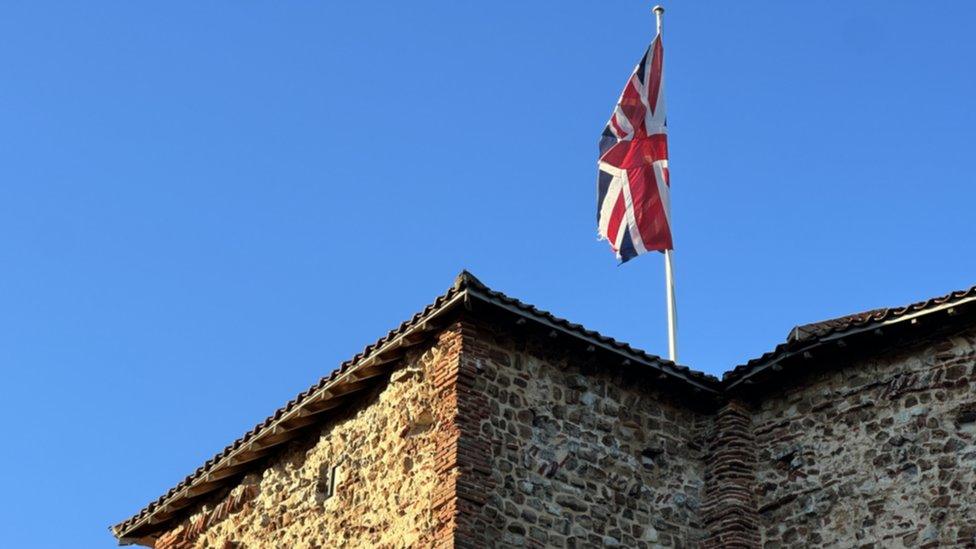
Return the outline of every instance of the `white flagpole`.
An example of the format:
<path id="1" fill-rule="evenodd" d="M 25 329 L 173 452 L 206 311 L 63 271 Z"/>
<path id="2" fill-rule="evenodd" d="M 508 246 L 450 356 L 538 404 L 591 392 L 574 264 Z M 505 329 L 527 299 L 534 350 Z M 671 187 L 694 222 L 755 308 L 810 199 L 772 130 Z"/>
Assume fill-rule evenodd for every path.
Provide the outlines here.
<path id="1" fill-rule="evenodd" d="M 678 362 L 677 349 L 677 314 L 675 298 L 675 290 L 673 270 L 672 250 L 664 250 L 666 282 L 667 290 L 666 290 L 668 309 L 669 357 L 671 361 Z"/>
<path id="2" fill-rule="evenodd" d="M 675 289 L 673 267 L 673 250 L 664 250 L 666 285 L 666 293 L 668 312 L 668 337 L 669 357 L 671 361 L 678 362 L 677 343 L 677 313 L 675 295 Z M 662 21 L 664 10 L 663 6 L 657 5 L 652 9 L 656 16 L 656 24 L 657 32 L 660 36 L 662 29 Z"/>

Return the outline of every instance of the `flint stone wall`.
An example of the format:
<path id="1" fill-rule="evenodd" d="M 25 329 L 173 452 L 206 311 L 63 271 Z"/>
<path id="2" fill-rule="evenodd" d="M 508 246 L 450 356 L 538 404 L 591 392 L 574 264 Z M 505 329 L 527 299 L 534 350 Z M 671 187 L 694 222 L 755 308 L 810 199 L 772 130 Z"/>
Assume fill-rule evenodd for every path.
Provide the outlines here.
<path id="1" fill-rule="evenodd" d="M 454 473 L 437 465 L 451 443 L 455 412 L 450 406 L 454 383 L 437 375 L 456 370 L 459 336 L 457 332 L 443 332 L 438 342 L 423 350 L 411 352 L 386 383 L 367 396 L 356 396 L 359 401 L 341 417 L 329 421 L 304 441 L 293 443 L 258 472 L 246 476 L 238 486 L 215 496 L 189 513 L 188 519 L 174 526 L 155 542 L 155 547 L 164 549 L 297 547 L 312 548 L 349 547 L 429 547 L 448 544 L 453 533 L 452 517 L 439 512 L 444 506 L 443 487 L 448 486 Z M 328 475 L 336 464 L 341 465 L 333 496 L 327 497 Z"/>
<path id="2" fill-rule="evenodd" d="M 976 546 L 976 329 L 941 338 L 910 348 L 897 350 L 799 378 L 783 393 L 766 395 L 754 419 L 758 456 L 757 491 L 764 546 L 771 548 L 805 546 L 898 547 Z"/>
<path id="3" fill-rule="evenodd" d="M 473 392 L 487 396 L 488 414 L 483 415 L 476 429 L 488 450 L 483 505 L 468 529 L 458 533 L 459 539 L 478 547 L 696 547 L 706 534 L 699 518 L 705 480 L 704 439 L 711 420 L 685 402 L 653 388 L 660 385 L 618 365 L 587 361 L 587 353 L 567 353 L 557 337 L 525 338 L 483 321 L 465 324 L 461 362 L 478 373 L 471 383 Z"/>

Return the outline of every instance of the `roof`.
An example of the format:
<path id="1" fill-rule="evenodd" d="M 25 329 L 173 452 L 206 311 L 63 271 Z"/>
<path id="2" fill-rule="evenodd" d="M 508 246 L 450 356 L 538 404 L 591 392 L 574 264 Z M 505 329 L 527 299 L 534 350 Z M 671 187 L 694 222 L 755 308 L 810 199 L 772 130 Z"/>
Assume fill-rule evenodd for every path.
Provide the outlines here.
<path id="1" fill-rule="evenodd" d="M 450 289 L 420 311 L 301 393 L 204 463 L 175 486 L 133 516 L 110 528 L 122 544 L 137 542 L 155 532 L 201 498 L 229 484 L 285 443 L 306 432 L 306 428 L 318 423 L 362 392 L 376 385 L 408 348 L 426 341 L 428 336 L 444 327 L 446 315 L 460 306 L 472 311 L 474 302 L 503 313 L 519 325 L 528 322 L 557 334 L 565 334 L 586 345 L 588 350 L 610 353 L 618 357 L 622 366 L 651 368 L 661 378 L 676 382 L 698 393 L 720 395 L 721 389 L 717 379 L 585 328 L 489 288 L 468 272 L 464 271 L 458 275 Z"/>
<path id="2" fill-rule="evenodd" d="M 787 337 L 787 341 L 798 342 L 815 340 L 838 330 L 842 330 L 858 322 L 865 322 L 869 321 L 871 317 L 885 312 L 890 309 L 882 308 L 860 312 L 818 322 L 796 326 L 791 329 Z"/>
<path id="3" fill-rule="evenodd" d="M 814 352 L 818 352 L 826 346 L 841 347 L 846 345 L 845 340 L 868 334 L 880 336 L 887 330 L 900 326 L 919 327 L 925 324 L 921 319 L 935 315 L 945 315 L 958 318 L 965 311 L 971 314 L 976 311 L 976 286 L 963 290 L 955 291 L 945 295 L 899 307 L 875 309 L 814 323 L 797 326 L 790 331 L 786 341 L 780 344 L 773 350 L 734 368 L 723 375 L 723 387 L 731 389 L 742 383 L 750 383 L 752 378 L 769 368 L 777 371 L 782 368 L 781 362 L 794 357 L 812 358 Z M 881 341 L 875 336 L 874 341 Z"/>

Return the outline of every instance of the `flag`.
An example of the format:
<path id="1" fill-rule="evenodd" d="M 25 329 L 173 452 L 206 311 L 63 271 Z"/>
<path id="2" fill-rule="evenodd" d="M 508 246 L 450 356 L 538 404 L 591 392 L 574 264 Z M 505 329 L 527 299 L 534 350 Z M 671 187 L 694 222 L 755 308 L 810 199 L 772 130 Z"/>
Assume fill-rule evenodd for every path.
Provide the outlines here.
<path id="1" fill-rule="evenodd" d="M 663 84 L 663 46 L 659 32 L 629 79 L 602 134 L 598 167 L 598 197 L 597 212 L 599 237 L 608 241 L 621 263 L 647 252 L 673 249 L 671 229 L 666 117 Z"/>

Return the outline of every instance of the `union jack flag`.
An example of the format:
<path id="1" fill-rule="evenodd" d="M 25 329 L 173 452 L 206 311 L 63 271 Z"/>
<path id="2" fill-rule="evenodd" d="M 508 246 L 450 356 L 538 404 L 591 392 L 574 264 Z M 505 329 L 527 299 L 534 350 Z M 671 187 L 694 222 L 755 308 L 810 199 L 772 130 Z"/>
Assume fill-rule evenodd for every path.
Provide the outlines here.
<path id="1" fill-rule="evenodd" d="M 602 134 L 598 167 L 598 195 L 597 214 L 600 239 L 608 240 L 621 263 L 647 252 L 673 249 L 670 221 L 670 205 L 666 117 L 663 87 L 663 46 L 659 32 L 629 79 Z"/>

